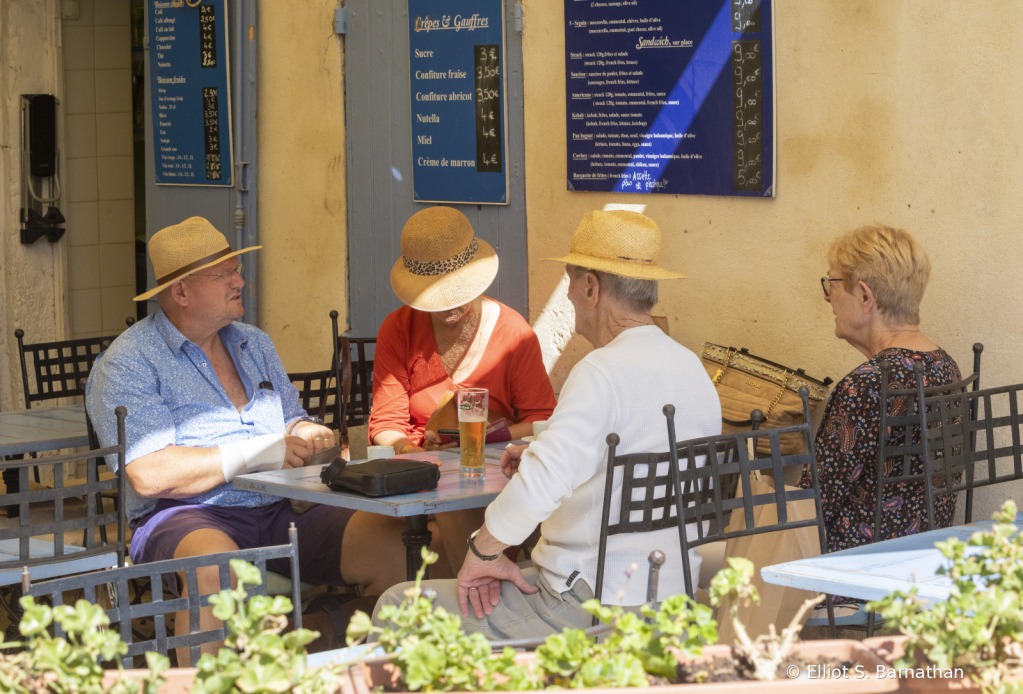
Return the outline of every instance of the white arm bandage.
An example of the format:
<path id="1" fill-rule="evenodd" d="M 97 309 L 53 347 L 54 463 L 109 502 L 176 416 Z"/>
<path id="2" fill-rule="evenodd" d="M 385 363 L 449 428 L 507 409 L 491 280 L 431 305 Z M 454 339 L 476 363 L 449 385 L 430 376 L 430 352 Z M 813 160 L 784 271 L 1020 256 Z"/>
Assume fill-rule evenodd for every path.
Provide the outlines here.
<path id="1" fill-rule="evenodd" d="M 286 449 L 285 434 L 268 434 L 219 446 L 225 480 L 230 483 L 237 475 L 261 471 L 278 470 L 283 467 Z"/>

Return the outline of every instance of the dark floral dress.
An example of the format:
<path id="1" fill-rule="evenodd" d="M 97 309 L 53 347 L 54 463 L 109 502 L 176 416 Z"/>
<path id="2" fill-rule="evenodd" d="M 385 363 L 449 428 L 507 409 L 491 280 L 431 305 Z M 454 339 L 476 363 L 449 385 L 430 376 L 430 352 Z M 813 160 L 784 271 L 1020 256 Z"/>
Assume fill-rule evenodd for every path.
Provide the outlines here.
<path id="1" fill-rule="evenodd" d="M 898 348 L 890 348 L 879 353 L 850 373 L 837 384 L 827 404 L 822 422 L 815 439 L 822 504 L 829 553 L 870 543 L 873 535 L 877 481 L 877 469 L 881 365 L 885 360 L 892 364 L 889 379 L 889 389 L 906 389 L 915 387 L 916 382 L 913 367 L 918 360 L 924 363 L 924 386 L 950 384 L 962 379 L 955 361 L 943 350 L 920 352 Z M 910 535 L 927 528 L 927 511 L 924 484 L 902 484 L 885 486 L 880 540 Z M 938 528 L 950 526 L 954 519 L 956 495 L 943 495 L 934 499 L 935 524 Z M 895 416 L 903 414 L 907 405 L 905 397 L 889 401 L 889 414 Z M 886 444 L 901 446 L 904 433 L 888 430 Z M 923 473 L 923 459 L 919 455 L 913 459 L 913 473 Z M 810 487 L 812 483 L 808 469 L 801 480 L 801 486 Z M 914 427 L 914 440 L 919 441 L 919 427 Z M 944 480 L 935 480 L 935 486 L 943 486 Z"/>

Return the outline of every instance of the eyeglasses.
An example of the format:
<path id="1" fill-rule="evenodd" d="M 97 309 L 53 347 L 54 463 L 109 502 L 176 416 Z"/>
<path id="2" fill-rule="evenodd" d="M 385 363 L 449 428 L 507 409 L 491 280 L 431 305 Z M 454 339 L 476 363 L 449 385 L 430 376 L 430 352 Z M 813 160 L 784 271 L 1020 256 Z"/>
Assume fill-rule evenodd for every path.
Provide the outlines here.
<path id="1" fill-rule="evenodd" d="M 843 278 L 839 278 L 822 277 L 820 280 L 823 291 L 826 298 L 830 298 L 832 290 L 832 283 L 838 283 L 843 282 Z"/>
<path id="2" fill-rule="evenodd" d="M 243 263 L 239 262 L 235 269 L 222 273 L 214 275 L 212 274 L 194 274 L 191 276 L 202 277 L 207 277 L 212 278 L 219 282 L 224 280 L 226 277 L 229 281 L 231 279 L 231 275 L 236 274 L 241 276 L 243 269 Z"/>

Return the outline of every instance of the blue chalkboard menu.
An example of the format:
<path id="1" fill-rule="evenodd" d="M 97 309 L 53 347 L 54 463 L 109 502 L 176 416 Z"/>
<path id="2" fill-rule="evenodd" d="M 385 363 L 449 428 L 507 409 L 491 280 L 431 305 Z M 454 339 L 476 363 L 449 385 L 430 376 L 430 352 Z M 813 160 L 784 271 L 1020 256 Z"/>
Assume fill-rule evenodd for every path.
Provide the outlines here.
<path id="1" fill-rule="evenodd" d="M 228 46 L 228 20 L 225 0 L 205 0 L 182 2 L 171 0 L 148 0 L 149 29 L 150 86 L 152 99 L 153 141 L 157 185 L 186 185 L 233 186 L 233 178 Z"/>
<path id="2" fill-rule="evenodd" d="M 772 0 L 619 0 L 613 1 L 565 0 L 568 190 L 588 191 L 749 196 L 774 196 L 775 187 L 775 159 Z"/>
<path id="3" fill-rule="evenodd" d="M 411 133 L 413 163 L 413 197 L 416 202 L 477 203 L 508 204 L 506 116 L 506 82 L 504 74 L 503 0 L 408 0 L 410 49 Z"/>

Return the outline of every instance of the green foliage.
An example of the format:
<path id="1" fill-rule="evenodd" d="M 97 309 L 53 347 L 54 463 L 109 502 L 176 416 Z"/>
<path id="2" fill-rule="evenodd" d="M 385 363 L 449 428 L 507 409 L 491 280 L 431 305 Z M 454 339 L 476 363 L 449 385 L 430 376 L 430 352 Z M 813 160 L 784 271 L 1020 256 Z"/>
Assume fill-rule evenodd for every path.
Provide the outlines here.
<path id="1" fill-rule="evenodd" d="M 260 570 L 246 562 L 231 560 L 231 568 L 237 579 L 237 587 L 210 597 L 214 615 L 224 621 L 230 632 L 217 655 L 205 654 L 200 658 L 192 690 L 193 694 L 328 694 L 338 691 L 343 671 L 350 663 L 333 664 L 310 671 L 306 669 L 306 645 L 320 636 L 317 632 L 303 629 L 283 634 L 293 605 L 287 597 L 247 596 L 245 586 L 261 584 Z M 48 691 L 57 694 L 142 694 L 155 694 L 165 681 L 163 674 L 169 666 L 168 657 L 152 652 L 145 653 L 150 676 L 141 682 L 121 678 L 107 691 L 101 687 L 104 672 L 99 662 L 118 661 L 128 650 L 116 631 L 102 630 L 110 623 L 102 608 L 80 599 L 73 608 L 63 606 L 51 609 L 27 597 L 20 600 L 25 612 L 20 624 L 21 633 L 29 639 L 27 651 L 7 656 L 0 655 L 0 692 L 15 694 L 37 694 Z M 49 637 L 48 628 L 55 620 L 67 633 L 66 639 Z M 0 647 L 12 648 L 25 645 L 0 643 Z"/>
<path id="2" fill-rule="evenodd" d="M 915 587 L 909 594 L 896 592 L 880 601 L 872 602 L 866 607 L 883 615 L 888 624 L 898 626 L 908 637 L 904 656 L 897 661 L 896 667 L 915 667 L 918 654 L 942 669 L 959 667 L 988 694 L 1023 694 L 1023 684 L 1006 682 L 1006 675 L 1023 675 L 1023 538 L 1014 522 L 1018 510 L 1014 502 L 1006 501 L 1001 510 L 994 514 L 995 525 L 989 530 L 975 532 L 967 543 L 954 538 L 936 544 L 950 564 L 938 572 L 950 576 L 954 582 L 948 601 L 932 605 L 918 600 Z"/>
<path id="3" fill-rule="evenodd" d="M 261 585 L 261 575 L 257 568 L 241 560 L 231 560 L 231 568 L 237 580 L 237 587 L 210 597 L 214 616 L 223 621 L 230 632 L 217 655 L 203 654 L 197 664 L 198 670 L 192 689 L 193 694 L 282 694 L 286 692 L 302 692 L 308 694 L 332 691 L 340 679 L 341 665 L 310 670 L 306 669 L 306 645 L 319 637 L 319 632 L 301 629 L 285 633 L 287 618 L 293 608 L 291 600 L 283 596 L 254 596 L 248 599 L 245 585 Z"/>
<path id="4" fill-rule="evenodd" d="M 536 669 L 515 664 L 513 649 L 507 649 L 498 657 L 492 657 L 490 644 L 482 634 L 463 634 L 460 616 L 432 606 L 432 598 L 421 586 L 423 570 L 419 572 L 415 585 L 407 590 L 402 604 L 381 606 L 378 617 L 389 626 L 375 628 L 367 615 L 357 612 L 348 629 L 348 643 L 354 644 L 371 634 L 377 634 L 380 645 L 392 655 L 391 661 L 400 668 L 405 684 L 414 691 L 489 690 L 519 691 L 541 689 L 547 684 L 570 687 L 620 687 L 649 685 L 648 674 L 675 679 L 677 662 L 671 648 L 698 655 L 704 643 L 717 642 L 717 626 L 710 609 L 699 605 L 683 594 L 665 600 L 658 611 L 644 605 L 641 616 L 618 607 L 601 606 L 598 600 L 587 601 L 582 607 L 612 628 L 601 645 L 578 629 L 568 629 L 547 639 L 545 644 L 537 649 Z M 424 567 L 437 560 L 436 555 L 423 549 Z"/>
<path id="5" fill-rule="evenodd" d="M 100 694 L 104 691 L 101 682 L 105 672 L 99 663 L 103 661 L 116 661 L 121 668 L 119 658 L 127 653 L 127 647 L 120 639 L 116 631 L 104 630 L 110 623 L 103 609 L 80 599 L 74 606 L 59 606 L 52 609 L 45 605 L 37 605 L 32 597 L 23 597 L 20 602 L 24 612 L 19 627 L 23 636 L 28 637 L 28 642 L 0 644 L 5 649 L 27 646 L 26 650 L 12 654 L 0 654 L 0 691 L 16 694 L 33 694 L 48 690 L 58 694 Z M 141 683 L 144 694 L 154 694 L 163 681 L 162 674 L 167 665 L 166 658 L 148 653 L 151 670 L 150 677 Z M 140 682 L 122 679 L 107 691 L 111 694 L 137 694 Z M 48 629 L 55 621 L 67 633 L 64 638 L 50 636 Z"/>
<path id="6" fill-rule="evenodd" d="M 656 611 L 647 605 L 642 606 L 640 615 L 617 606 L 605 606 L 595 599 L 582 604 L 584 609 L 612 628 L 601 643 L 586 637 L 584 631 L 567 629 L 563 633 L 549 636 L 544 645 L 537 649 L 537 665 L 541 673 L 555 685 L 574 688 L 649 686 L 648 674 L 673 680 L 676 676 L 675 650 L 699 656 L 703 645 L 717 642 L 717 624 L 710 609 L 696 603 L 685 594 L 668 597 Z"/>
<path id="7" fill-rule="evenodd" d="M 722 568 L 711 581 L 709 591 L 712 605 L 719 606 L 726 597 L 731 599 L 733 605 L 740 601 L 750 601 L 759 606 L 760 598 L 756 587 L 752 585 L 751 580 L 754 574 L 754 566 L 752 562 L 744 558 L 732 557 L 727 560 L 731 568 Z"/>
<path id="8" fill-rule="evenodd" d="M 355 644 L 372 633 L 378 634 L 379 644 L 389 653 L 395 653 L 391 661 L 400 667 L 403 678 L 411 691 L 440 691 L 493 689 L 532 689 L 529 675 L 513 662 L 514 652 L 509 650 L 501 659 L 491 659 L 492 650 L 488 640 L 480 633 L 466 634 L 461 631 L 461 617 L 440 608 L 433 609 L 432 597 L 424 594 L 421 584 L 426 568 L 437 561 L 438 556 L 424 547 L 422 551 L 423 565 L 418 573 L 414 586 L 405 591 L 405 600 L 399 605 L 385 605 L 380 608 L 379 618 L 390 625 L 383 628 L 373 626 L 368 614 L 357 612 L 349 624 L 347 635 L 349 644 Z M 508 687 L 513 681 L 516 686 Z"/>

